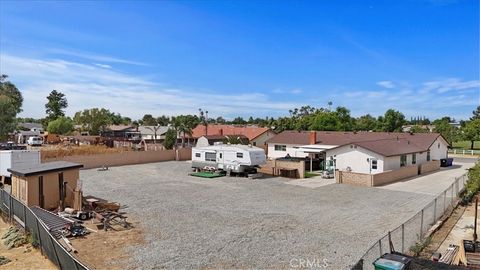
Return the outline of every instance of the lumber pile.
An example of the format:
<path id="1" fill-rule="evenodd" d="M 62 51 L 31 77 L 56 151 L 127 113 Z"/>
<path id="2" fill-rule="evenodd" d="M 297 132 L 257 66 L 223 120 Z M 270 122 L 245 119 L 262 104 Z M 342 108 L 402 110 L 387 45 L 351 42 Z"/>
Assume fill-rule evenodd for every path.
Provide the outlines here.
<path id="1" fill-rule="evenodd" d="M 450 244 L 443 256 L 439 259 L 439 262 L 448 264 L 452 264 L 452 261 L 453 263 L 455 257 L 459 250 L 459 246 L 451 244 Z"/>

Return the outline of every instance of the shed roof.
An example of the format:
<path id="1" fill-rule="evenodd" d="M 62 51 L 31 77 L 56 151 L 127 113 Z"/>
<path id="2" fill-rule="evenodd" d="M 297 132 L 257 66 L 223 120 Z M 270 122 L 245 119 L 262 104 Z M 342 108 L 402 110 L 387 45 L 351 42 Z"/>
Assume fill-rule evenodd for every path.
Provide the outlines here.
<path id="1" fill-rule="evenodd" d="M 10 172 L 15 175 L 24 176 L 22 177 L 33 175 L 51 172 L 61 171 L 69 169 L 83 168 L 82 164 L 64 161 L 56 161 L 52 162 L 36 164 L 25 165 L 13 167 L 6 170 Z"/>

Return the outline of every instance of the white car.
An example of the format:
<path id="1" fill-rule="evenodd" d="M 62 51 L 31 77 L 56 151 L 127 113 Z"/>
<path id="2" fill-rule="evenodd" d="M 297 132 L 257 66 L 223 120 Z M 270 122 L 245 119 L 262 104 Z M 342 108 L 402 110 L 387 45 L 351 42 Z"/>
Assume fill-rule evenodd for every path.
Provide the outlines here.
<path id="1" fill-rule="evenodd" d="M 28 137 L 27 143 L 28 145 L 33 146 L 42 146 L 43 142 L 43 138 L 41 137 L 30 137 L 29 139 Z"/>

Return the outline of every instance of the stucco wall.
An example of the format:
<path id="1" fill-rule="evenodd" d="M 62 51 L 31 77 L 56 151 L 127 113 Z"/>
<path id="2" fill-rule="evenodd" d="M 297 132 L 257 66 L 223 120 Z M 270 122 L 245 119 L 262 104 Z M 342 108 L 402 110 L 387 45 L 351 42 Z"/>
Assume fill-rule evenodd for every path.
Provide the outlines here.
<path id="1" fill-rule="evenodd" d="M 422 163 L 424 164 L 418 165 L 420 166 L 420 170 L 421 174 L 422 174 L 438 170 L 440 169 L 440 161 L 438 160 L 431 160 L 433 161 Z"/>
<path id="2" fill-rule="evenodd" d="M 158 151 L 132 151 L 117 153 L 92 155 L 72 156 L 60 157 L 62 158 L 46 159 L 42 160 L 42 162 L 58 161 L 60 160 L 83 164 L 85 169 L 94 168 L 98 168 L 104 166 L 117 166 L 148 163 L 175 160 L 177 155 L 176 156 L 175 150 L 160 150 Z M 191 160 L 191 148 L 178 149 L 178 156 L 179 160 Z"/>
<path id="3" fill-rule="evenodd" d="M 430 147 L 430 152 L 431 160 L 438 160 L 443 159 L 447 157 L 448 146 L 444 139 L 439 137 Z"/>
<path id="4" fill-rule="evenodd" d="M 332 156 L 336 161 L 336 169 L 342 171 L 346 171 L 349 166 L 352 172 L 361 173 L 370 173 L 370 161 L 369 160 L 373 159 L 377 159 L 377 169 L 371 171 L 373 173 L 383 172 L 384 162 L 384 157 L 378 154 L 358 146 L 356 148 L 352 145 L 346 145 L 341 147 L 326 151 L 326 157 L 328 161 Z"/>

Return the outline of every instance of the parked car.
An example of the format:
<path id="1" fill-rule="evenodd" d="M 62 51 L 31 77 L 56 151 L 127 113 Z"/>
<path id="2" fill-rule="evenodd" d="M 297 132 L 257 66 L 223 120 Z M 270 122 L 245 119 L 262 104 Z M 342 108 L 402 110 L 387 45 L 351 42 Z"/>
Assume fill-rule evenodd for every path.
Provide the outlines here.
<path id="1" fill-rule="evenodd" d="M 28 138 L 27 143 L 28 145 L 33 146 L 41 146 L 43 143 L 43 138 L 41 137 L 36 136 Z"/>
<path id="2" fill-rule="evenodd" d="M 16 144 L 14 143 L 15 142 L 9 141 L 5 143 L 0 143 L 0 150 L 26 150 L 26 146 Z"/>

